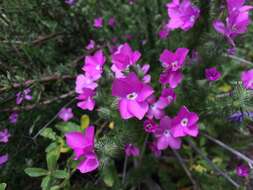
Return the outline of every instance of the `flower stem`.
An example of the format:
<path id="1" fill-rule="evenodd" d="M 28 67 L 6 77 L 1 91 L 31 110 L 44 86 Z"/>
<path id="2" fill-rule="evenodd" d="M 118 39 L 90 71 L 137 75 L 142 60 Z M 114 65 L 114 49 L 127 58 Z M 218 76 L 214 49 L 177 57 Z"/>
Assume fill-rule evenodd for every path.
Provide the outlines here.
<path id="1" fill-rule="evenodd" d="M 123 185 L 125 182 L 126 173 L 127 167 L 128 156 L 126 154 L 125 156 L 123 169 L 122 182 Z"/>

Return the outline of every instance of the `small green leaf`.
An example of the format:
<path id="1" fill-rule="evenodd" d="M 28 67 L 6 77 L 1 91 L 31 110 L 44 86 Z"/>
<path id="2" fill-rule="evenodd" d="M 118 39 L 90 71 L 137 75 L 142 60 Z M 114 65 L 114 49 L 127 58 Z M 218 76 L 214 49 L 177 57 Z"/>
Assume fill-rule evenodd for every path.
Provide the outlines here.
<path id="1" fill-rule="evenodd" d="M 81 118 L 81 129 L 85 129 L 89 126 L 90 120 L 89 116 L 87 115 L 82 115 Z"/>
<path id="2" fill-rule="evenodd" d="M 56 125 L 55 127 L 60 131 L 65 134 L 65 133 L 75 131 L 81 131 L 80 126 L 75 123 L 71 122 L 66 122 L 57 124 Z"/>
<path id="3" fill-rule="evenodd" d="M 117 173 L 114 162 L 112 161 L 108 161 L 110 162 L 106 163 L 102 169 L 102 177 L 104 182 L 108 187 L 112 187 L 115 183 L 117 179 Z"/>
<path id="4" fill-rule="evenodd" d="M 41 185 L 42 190 L 49 190 L 50 188 L 51 179 L 50 176 L 47 176 L 43 178 Z"/>
<path id="5" fill-rule="evenodd" d="M 68 178 L 69 176 L 68 172 L 67 172 L 63 170 L 57 170 L 53 172 L 53 176 L 56 178 L 61 179 Z"/>
<path id="6" fill-rule="evenodd" d="M 51 151 L 47 153 L 47 162 L 48 168 L 51 172 L 52 171 L 56 168 L 56 165 L 60 155 L 60 150 L 58 146 L 57 148 L 56 148 Z"/>
<path id="7" fill-rule="evenodd" d="M 50 190 L 60 190 L 62 187 L 58 185 L 56 185 L 52 187 L 51 186 Z"/>
<path id="8" fill-rule="evenodd" d="M 51 128 L 47 128 L 45 129 L 44 129 L 40 135 L 44 137 L 52 140 L 56 140 L 57 135 L 56 134 Z"/>
<path id="9" fill-rule="evenodd" d="M 1 183 L 0 186 L 0 190 L 5 190 L 7 186 L 7 184 L 5 183 Z"/>
<path id="10" fill-rule="evenodd" d="M 43 176 L 48 174 L 48 171 L 44 169 L 40 168 L 27 168 L 23 171 L 25 171 L 25 173 L 31 177 L 38 177 Z"/>

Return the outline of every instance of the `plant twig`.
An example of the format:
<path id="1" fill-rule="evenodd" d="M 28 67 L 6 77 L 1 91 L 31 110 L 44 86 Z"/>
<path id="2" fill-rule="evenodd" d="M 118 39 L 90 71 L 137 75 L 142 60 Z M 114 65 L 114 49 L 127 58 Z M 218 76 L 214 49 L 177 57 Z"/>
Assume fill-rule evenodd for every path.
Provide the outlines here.
<path id="1" fill-rule="evenodd" d="M 219 168 L 199 149 L 195 146 L 195 144 L 190 141 L 192 140 L 188 140 L 189 145 L 194 149 L 194 151 L 198 153 L 201 157 L 205 159 L 210 166 L 218 173 L 221 175 L 231 183 L 234 187 L 239 188 L 240 188 L 240 185 L 236 182 L 226 173 Z"/>
<path id="2" fill-rule="evenodd" d="M 182 167 L 190 180 L 193 185 L 193 189 L 195 190 L 199 190 L 200 189 L 197 183 L 192 176 L 191 173 L 186 166 L 182 158 L 179 153 L 175 150 L 172 149 L 173 152 L 177 158 Z"/>
<path id="3" fill-rule="evenodd" d="M 248 157 L 240 152 L 229 146 L 225 144 L 219 140 L 212 137 L 207 134 L 203 134 L 206 138 L 215 143 L 219 145 L 225 149 L 229 151 L 239 157 L 247 162 L 248 162 L 248 163 L 251 167 L 252 169 L 253 165 L 253 160 Z"/>
<path id="4" fill-rule="evenodd" d="M 242 58 L 238 57 L 234 55 L 229 55 L 225 54 L 225 56 L 240 62 L 247 64 L 253 64 L 253 62 L 251 62 Z"/>
<path id="5" fill-rule="evenodd" d="M 125 182 L 126 173 L 127 167 L 128 156 L 125 154 L 124 164 L 123 169 L 122 180 L 122 184 L 126 183 Z"/>

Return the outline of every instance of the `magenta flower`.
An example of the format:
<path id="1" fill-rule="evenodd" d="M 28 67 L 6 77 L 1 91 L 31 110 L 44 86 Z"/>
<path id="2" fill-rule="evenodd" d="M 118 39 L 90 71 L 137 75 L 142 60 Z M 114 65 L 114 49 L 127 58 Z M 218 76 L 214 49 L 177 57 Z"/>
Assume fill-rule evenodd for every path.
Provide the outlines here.
<path id="1" fill-rule="evenodd" d="M 246 0 L 227 0 L 227 4 L 228 12 L 229 14 L 233 14 L 235 12 L 239 13 L 246 12 L 252 9 L 253 7 L 253 6 L 244 5 L 245 1 Z"/>
<path id="2" fill-rule="evenodd" d="M 93 24 L 93 25 L 95 28 L 99 28 L 103 27 L 103 18 L 101 17 L 97 17 L 99 18 L 95 18 Z"/>
<path id="3" fill-rule="evenodd" d="M 215 81 L 220 79 L 221 75 L 221 73 L 215 68 L 217 67 L 213 67 L 205 69 L 205 76 L 207 80 L 211 81 Z"/>
<path id="4" fill-rule="evenodd" d="M 139 156 L 140 152 L 139 148 L 131 144 L 127 144 L 125 147 L 125 152 L 126 156 L 129 156 L 127 157 L 132 156 L 134 157 Z"/>
<path id="5" fill-rule="evenodd" d="M 145 132 L 150 133 L 154 133 L 156 130 L 158 126 L 153 120 L 149 119 L 148 119 L 144 121 L 144 128 Z"/>
<path id="6" fill-rule="evenodd" d="M 178 48 L 175 53 L 172 52 L 166 49 L 164 50 L 160 56 L 160 59 L 158 59 L 162 62 L 162 66 L 168 69 L 169 69 L 174 72 L 175 71 L 177 71 L 182 68 L 182 67 L 184 63 L 186 58 L 189 51 L 189 49 L 185 48 Z"/>
<path id="7" fill-rule="evenodd" d="M 172 124 L 173 128 L 171 130 L 172 135 L 175 137 L 183 137 L 188 135 L 191 136 L 195 137 L 198 135 L 199 131 L 197 121 L 198 123 L 199 118 L 197 114 L 193 112 L 189 112 L 189 110 L 184 106 L 182 106 L 177 116 L 172 119 Z"/>
<path id="8" fill-rule="evenodd" d="M 111 56 L 112 62 L 113 64 L 111 68 L 116 74 L 117 77 L 117 73 L 120 73 L 128 68 L 129 66 L 134 64 L 140 59 L 141 55 L 139 51 L 133 51 L 129 45 L 128 43 L 124 43 L 124 44 L 119 46 L 116 52 Z"/>
<path id="9" fill-rule="evenodd" d="M 88 45 L 86 47 L 87 50 L 91 50 L 94 49 L 96 44 L 95 45 L 95 41 L 91 40 L 90 40 Z"/>
<path id="10" fill-rule="evenodd" d="M 13 124 L 16 124 L 17 123 L 19 114 L 16 112 L 15 112 L 11 113 L 11 115 L 9 117 L 9 122 Z"/>
<path id="11" fill-rule="evenodd" d="M 249 176 L 249 167 L 247 165 L 241 164 L 239 165 L 237 165 L 236 170 L 236 174 L 241 177 L 245 177 Z"/>
<path id="12" fill-rule="evenodd" d="M 106 60 L 105 56 L 104 55 L 102 50 L 99 50 L 95 52 L 94 55 L 90 56 L 86 56 L 85 59 L 85 64 L 82 69 L 84 71 L 85 71 L 87 77 L 92 80 L 94 81 L 98 80 L 101 76 L 103 71 L 103 66 Z"/>
<path id="13" fill-rule="evenodd" d="M 24 90 L 25 91 L 19 92 L 16 94 L 16 104 L 20 105 L 18 104 L 20 104 L 25 100 L 31 100 L 32 98 L 31 94 L 30 96 L 31 90 L 32 89 L 28 88 Z"/>
<path id="14" fill-rule="evenodd" d="M 116 26 L 116 19 L 114 17 L 110 17 L 112 18 L 109 18 L 108 23 L 109 26 L 113 28 Z"/>
<path id="15" fill-rule="evenodd" d="M 154 141 L 153 142 L 148 144 L 148 146 L 151 151 L 154 155 L 156 157 L 160 157 L 162 152 L 160 152 L 162 151 L 157 148 L 157 143 L 158 142 Z"/>
<path id="16" fill-rule="evenodd" d="M 252 69 L 242 72 L 241 77 L 242 83 L 245 89 L 248 89 L 253 90 L 253 69 Z"/>
<path id="17" fill-rule="evenodd" d="M 81 74 L 79 74 L 76 79 L 76 85 L 75 89 L 76 93 L 81 94 L 83 93 L 83 89 L 87 88 L 93 90 L 98 87 L 97 83 L 95 83 L 93 79 L 90 78 L 85 75 Z"/>
<path id="18" fill-rule="evenodd" d="M 98 168 L 99 166 L 99 162 L 97 157 L 94 151 L 94 130 L 95 130 L 94 126 L 88 126 L 90 127 L 86 128 L 85 133 L 77 132 L 70 132 L 65 135 L 67 145 L 72 149 L 73 149 L 75 156 L 74 160 L 79 160 L 81 157 L 81 160 L 77 167 L 77 168 L 81 173 L 85 173 L 90 172 Z"/>
<path id="19" fill-rule="evenodd" d="M 5 130 L 0 131 L 0 142 L 5 143 L 7 143 L 9 141 L 9 137 L 11 136 L 9 132 L 8 133 L 8 129 L 3 129 Z"/>
<path id="20" fill-rule="evenodd" d="M 79 102 L 78 102 L 77 106 L 82 109 L 85 110 L 93 111 L 91 110 L 93 110 L 95 106 L 95 102 L 93 98 L 95 96 L 95 92 L 91 89 L 87 88 L 84 88 L 83 91 L 83 93 L 78 96 L 77 99 L 81 101 Z"/>
<path id="21" fill-rule="evenodd" d="M 147 115 L 146 115 L 149 119 L 153 119 L 153 118 L 157 119 L 161 119 L 165 114 L 164 109 L 166 106 L 164 106 L 162 102 L 157 101 L 152 103 L 152 101 L 149 101 L 150 104 L 151 102 Z"/>
<path id="22" fill-rule="evenodd" d="M 141 69 L 144 76 L 143 75 L 142 81 L 145 83 L 150 83 L 151 79 L 151 76 L 148 74 L 147 74 L 150 68 L 150 65 L 148 64 L 144 64 Z"/>
<path id="23" fill-rule="evenodd" d="M 0 166 L 1 166 L 7 162 L 9 158 L 8 154 L 4 154 L 6 155 L 0 155 Z"/>
<path id="24" fill-rule="evenodd" d="M 160 29 L 158 34 L 160 39 L 162 40 L 166 39 L 169 35 L 170 30 L 169 29 L 167 26 L 168 25 L 165 25 Z"/>
<path id="25" fill-rule="evenodd" d="M 180 149 L 181 145 L 181 139 L 179 138 L 174 137 L 171 132 L 172 127 L 171 123 L 171 119 L 167 116 L 166 116 L 161 119 L 160 124 L 155 133 L 155 137 L 157 138 L 157 149 L 159 150 L 163 150 L 169 147 L 173 149 Z"/>
<path id="26" fill-rule="evenodd" d="M 59 118 L 60 118 L 65 122 L 66 122 L 71 119 L 72 119 L 74 115 L 73 116 L 72 108 L 62 108 L 58 114 Z"/>
<path id="27" fill-rule="evenodd" d="M 181 0 L 173 0 L 172 2 L 167 4 L 166 6 L 167 6 L 168 15 L 170 19 L 168 24 L 167 25 L 168 28 L 172 30 L 179 28 L 185 31 L 187 31 L 192 28 L 199 16 L 200 11 L 199 8 L 191 4 L 190 0 L 182 0 L 181 4 L 180 1 Z"/>
<path id="28" fill-rule="evenodd" d="M 183 79 L 183 75 L 181 71 L 180 70 L 176 71 L 171 71 L 171 69 L 166 69 L 160 76 L 160 80 L 159 80 L 161 84 L 169 84 L 171 88 L 175 88 L 180 84 Z"/>
<path id="29" fill-rule="evenodd" d="M 119 103 L 118 103 L 121 116 L 124 119 L 128 119 L 133 117 L 137 117 L 140 120 L 144 117 L 148 110 L 148 105 L 147 98 L 152 95 L 154 91 L 153 90 L 150 86 L 140 81 L 135 73 L 131 73 L 126 76 L 126 78 L 120 78 L 116 79 L 113 81 L 112 90 L 112 95 L 118 97 L 119 99 Z"/>
<path id="30" fill-rule="evenodd" d="M 172 103 L 172 102 L 176 100 L 176 95 L 173 89 L 169 88 L 164 88 L 162 91 L 161 95 L 158 101 L 158 104 L 161 105 L 159 106 L 164 108 L 166 107 Z"/>

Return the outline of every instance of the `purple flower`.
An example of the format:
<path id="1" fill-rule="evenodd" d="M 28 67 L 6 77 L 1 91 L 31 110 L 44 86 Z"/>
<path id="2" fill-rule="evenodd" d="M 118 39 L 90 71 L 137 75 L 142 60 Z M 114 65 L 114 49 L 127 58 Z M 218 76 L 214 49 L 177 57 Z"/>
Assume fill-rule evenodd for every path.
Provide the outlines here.
<path id="1" fill-rule="evenodd" d="M 108 23 L 109 26 L 113 28 L 116 26 L 116 19 L 114 17 L 110 17 L 112 18 L 109 18 Z"/>
<path id="2" fill-rule="evenodd" d="M 169 84 L 171 88 L 175 88 L 180 84 L 183 79 L 183 75 L 181 71 L 180 70 L 178 71 L 171 71 L 171 69 L 166 69 L 160 76 L 160 80 L 159 80 L 161 84 Z"/>
<path id="3" fill-rule="evenodd" d="M 148 119 L 144 121 L 144 128 L 145 132 L 150 133 L 154 133 L 156 130 L 158 126 L 153 120 L 149 119 Z"/>
<path id="4" fill-rule="evenodd" d="M 241 177 L 245 177 L 249 176 L 249 167 L 247 165 L 239 164 L 241 165 L 237 165 L 236 170 L 236 174 Z"/>
<path id="5" fill-rule="evenodd" d="M 69 5 L 74 5 L 76 1 L 77 0 L 65 0 L 65 3 Z"/>
<path id="6" fill-rule="evenodd" d="M 199 118 L 197 114 L 193 112 L 191 112 L 184 106 L 182 106 L 177 116 L 172 119 L 172 123 L 173 129 L 172 127 L 171 131 L 174 137 L 183 137 L 188 135 L 191 136 L 195 137 L 198 135 L 199 131 L 197 121 L 198 123 Z"/>
<path id="7" fill-rule="evenodd" d="M 77 167 L 77 168 L 81 173 L 85 173 L 90 172 L 98 168 L 99 166 L 99 162 L 97 157 L 94 151 L 94 130 L 95 130 L 94 126 L 88 126 L 90 127 L 86 128 L 85 133 L 77 132 L 70 132 L 65 135 L 67 145 L 74 151 L 75 155 L 75 160 L 79 160 L 81 157 L 81 160 Z"/>
<path id="8" fill-rule="evenodd" d="M 9 132 L 8 133 L 8 129 L 3 129 L 5 130 L 0 131 L 0 142 L 5 143 L 7 143 L 9 139 L 10 135 L 11 136 Z"/>
<path id="9" fill-rule="evenodd" d="M 227 0 L 227 6 L 229 15 L 234 13 L 235 12 L 239 13 L 246 12 L 252 9 L 253 7 L 251 6 L 246 6 L 248 5 L 243 6 L 243 5 L 245 2 L 245 0 Z"/>
<path id="10" fill-rule="evenodd" d="M 221 75 L 221 73 L 215 68 L 217 67 L 213 67 L 205 69 L 205 76 L 207 80 L 211 81 L 215 81 L 220 79 Z"/>
<path id="11" fill-rule="evenodd" d="M 172 103 L 172 102 L 176 100 L 176 95 L 173 89 L 171 88 L 164 88 L 162 91 L 162 93 L 158 101 L 160 106 L 161 107 L 165 108 L 166 107 Z"/>
<path id="12" fill-rule="evenodd" d="M 165 114 L 164 109 L 166 106 L 163 105 L 162 102 L 156 101 L 157 102 L 150 101 L 148 102 L 151 103 L 147 114 L 147 116 L 149 119 L 153 119 L 153 118 L 157 119 L 161 119 Z M 152 103 L 150 102 L 154 102 Z"/>
<path id="13" fill-rule="evenodd" d="M 93 90 L 98 87 L 97 83 L 95 83 L 93 79 L 90 78 L 85 75 L 81 74 L 79 74 L 76 79 L 76 85 L 75 89 L 76 93 L 81 94 L 83 93 L 83 89 L 87 88 Z"/>
<path id="14" fill-rule="evenodd" d="M 60 119 L 61 118 L 64 122 L 66 122 L 71 119 L 72 119 L 74 115 L 73 116 L 72 108 L 62 108 L 59 113 L 58 115 Z"/>
<path id="15" fill-rule="evenodd" d="M 162 65 L 163 67 L 171 70 L 172 71 L 177 71 L 182 68 L 182 67 L 184 63 L 186 58 L 189 51 L 189 49 L 185 48 L 178 48 L 175 53 L 172 52 L 166 49 L 164 50 L 160 56 L 160 59 L 159 59 L 162 63 Z"/>
<path id="16" fill-rule="evenodd" d="M 240 123 L 242 122 L 244 118 L 249 118 L 247 119 L 253 120 L 253 112 L 247 112 L 249 111 L 244 112 L 239 111 L 235 112 L 228 117 L 229 120 L 234 122 L 238 122 Z"/>
<path id="17" fill-rule="evenodd" d="M 9 158 L 8 154 L 4 154 L 6 155 L 0 155 L 0 166 L 1 166 L 7 162 Z"/>
<path id="18" fill-rule="evenodd" d="M 93 25 L 95 28 L 99 28 L 103 27 L 103 18 L 101 17 L 97 17 L 99 18 L 94 19 Z"/>
<path id="19" fill-rule="evenodd" d="M 11 113 L 11 115 L 9 117 L 9 119 L 10 123 L 15 124 L 17 123 L 19 114 L 16 112 L 15 112 Z"/>
<path id="20" fill-rule="evenodd" d="M 152 95 L 154 91 L 153 90 L 150 86 L 140 81 L 135 73 L 131 73 L 126 76 L 126 78 L 119 78 L 114 80 L 112 86 L 112 95 L 118 97 L 119 99 L 119 103 L 118 103 L 121 116 L 124 119 L 128 119 L 133 117 L 137 117 L 140 120 L 144 117 L 148 110 L 148 105 L 147 98 Z"/>
<path id="21" fill-rule="evenodd" d="M 25 100 L 31 100 L 32 98 L 31 94 L 30 96 L 31 90 L 32 89 L 28 88 L 24 90 L 25 91 L 19 92 L 16 94 L 16 104 L 20 105 L 18 104 L 20 104 Z"/>
<path id="22" fill-rule="evenodd" d="M 148 74 L 147 74 L 150 68 L 150 65 L 148 64 L 144 64 L 141 69 L 142 72 L 144 76 L 143 75 L 142 81 L 145 83 L 150 83 L 151 79 L 151 76 Z"/>
<path id="23" fill-rule="evenodd" d="M 167 6 L 168 15 L 170 18 L 169 22 L 167 25 L 168 28 L 172 30 L 179 28 L 185 31 L 187 31 L 192 28 L 199 16 L 200 11 L 199 8 L 191 4 L 190 0 L 182 0 L 181 4 L 180 1 L 181 0 L 173 0 L 172 2 L 167 4 L 166 6 Z"/>
<path id="24" fill-rule="evenodd" d="M 129 156 L 127 157 L 132 156 L 134 157 L 139 156 L 140 152 L 139 148 L 131 144 L 127 144 L 125 147 L 125 152 L 126 156 Z"/>
<path id="25" fill-rule="evenodd" d="M 141 55 L 139 51 L 133 51 L 129 45 L 128 43 L 124 43 L 124 44 L 119 46 L 116 52 L 111 56 L 112 62 L 113 64 L 111 68 L 114 73 L 115 71 L 116 77 L 118 78 L 117 76 L 119 76 L 123 75 L 122 72 L 123 71 L 127 69 L 128 69 L 129 66 L 134 64 L 140 59 Z"/>
<path id="26" fill-rule="evenodd" d="M 88 45 L 86 47 L 87 50 L 90 50 L 94 48 L 96 44 L 95 45 L 95 41 L 91 40 L 90 40 Z"/>
<path id="27" fill-rule="evenodd" d="M 161 155 L 161 149 L 160 151 L 157 147 L 157 143 L 158 142 L 154 141 L 153 142 L 148 144 L 149 149 L 150 149 L 155 156 L 156 157 L 160 157 Z"/>
<path id="28" fill-rule="evenodd" d="M 173 149 L 180 149 L 181 145 L 181 139 L 179 138 L 174 137 L 172 133 L 171 132 L 172 127 L 171 123 L 171 119 L 167 116 L 166 116 L 161 119 L 160 124 L 155 133 L 155 137 L 157 138 L 157 149 L 159 150 L 163 150 L 169 147 Z"/>
<path id="29" fill-rule="evenodd" d="M 241 77 L 242 83 L 245 89 L 248 89 L 253 90 L 253 69 L 252 69 L 242 72 Z"/>
<path id="30" fill-rule="evenodd" d="M 101 76 L 103 71 L 103 66 L 106 60 L 105 56 L 104 55 L 102 50 L 99 50 L 95 52 L 94 55 L 90 56 L 86 56 L 85 59 L 85 64 L 82 69 L 84 72 L 85 70 L 86 75 L 88 78 L 93 80 L 94 81 L 98 80 Z"/>
<path id="31" fill-rule="evenodd" d="M 95 102 L 93 98 L 95 94 L 95 93 L 92 89 L 86 88 L 84 88 L 83 91 L 83 93 L 78 96 L 77 99 L 82 101 L 78 102 L 77 106 L 82 109 L 85 110 L 86 110 L 86 109 L 91 111 L 93 110 L 95 106 Z"/>

